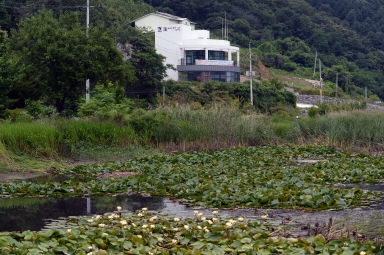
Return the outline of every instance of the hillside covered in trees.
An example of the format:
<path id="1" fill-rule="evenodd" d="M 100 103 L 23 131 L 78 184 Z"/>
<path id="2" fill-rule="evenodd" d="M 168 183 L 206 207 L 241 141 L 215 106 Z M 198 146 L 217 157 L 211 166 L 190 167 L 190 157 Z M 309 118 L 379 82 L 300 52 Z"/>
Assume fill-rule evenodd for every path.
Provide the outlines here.
<path id="1" fill-rule="evenodd" d="M 213 0 L 200 1 L 196 0 L 144 0 L 148 3 L 161 10 L 190 18 L 192 20 L 199 23 L 200 27 L 213 31 L 217 37 L 221 37 L 222 20 L 226 11 L 229 22 L 230 34 L 230 40 L 244 47 L 248 46 L 249 41 L 262 52 L 264 56 L 269 55 L 268 60 L 273 59 L 271 55 L 286 57 L 286 66 L 280 66 L 276 63 L 265 63 L 271 66 L 292 71 L 299 67 L 313 67 L 315 51 L 317 51 L 324 64 L 330 69 L 326 78 L 335 81 L 336 71 L 342 74 L 341 87 L 347 91 L 346 85 L 348 81 L 361 87 L 367 87 L 384 98 L 384 77 L 383 73 L 384 63 L 384 0 L 369 0 L 365 1 L 353 0 L 272 0 L 268 1 L 260 0 L 225 0 L 221 1 Z"/>
<path id="2" fill-rule="evenodd" d="M 276 0 L 265 1 L 259 0 L 208 0 L 204 1 L 190 0 L 91 0 L 91 26 L 89 40 L 85 36 L 85 0 L 20 0 L 16 2 L 11 0 L 5 0 L 0 3 L 0 68 L 0 112 L 5 109 L 24 108 L 28 101 L 42 100 L 45 104 L 54 106 L 60 111 L 74 112 L 81 101 L 78 96 L 84 93 L 84 81 L 86 77 L 91 78 L 93 88 L 98 84 L 111 82 L 120 86 L 127 93 L 139 93 L 144 96 L 160 88 L 167 67 L 161 65 L 162 57 L 154 52 L 153 37 L 149 34 L 143 34 L 129 26 L 131 20 L 157 10 L 189 18 L 199 24 L 199 28 L 210 30 L 215 38 L 221 38 L 222 30 L 222 20 L 226 12 L 229 25 L 229 40 L 245 49 L 251 41 L 254 50 L 266 66 L 311 77 L 316 50 L 324 64 L 323 77 L 328 82 L 335 82 L 338 72 L 340 87 L 348 94 L 361 96 L 366 85 L 371 93 L 384 98 L 384 28 L 383 24 L 384 0 L 369 0 L 365 1 L 351 0 L 288 0 L 284 1 Z M 116 44 L 120 45 L 125 53 L 120 55 L 116 48 Z M 122 55 L 132 54 L 130 59 L 123 59 Z M 130 45 L 129 49 L 123 46 Z"/>

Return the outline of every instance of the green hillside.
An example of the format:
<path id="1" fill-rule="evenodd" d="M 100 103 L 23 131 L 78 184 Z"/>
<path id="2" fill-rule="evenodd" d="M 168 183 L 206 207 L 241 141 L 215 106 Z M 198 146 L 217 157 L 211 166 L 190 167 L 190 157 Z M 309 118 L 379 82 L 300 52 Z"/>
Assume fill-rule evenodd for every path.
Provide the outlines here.
<path id="1" fill-rule="evenodd" d="M 230 41 L 247 48 L 249 41 L 259 49 L 267 66 L 283 69 L 290 71 L 308 69 L 313 66 L 315 51 L 319 52 L 320 57 L 326 67 L 326 80 L 335 81 L 337 70 L 341 75 L 341 87 L 351 93 L 361 94 L 362 90 L 353 86 L 355 84 L 361 88 L 365 86 L 382 97 L 384 97 L 384 77 L 382 73 L 384 65 L 384 25 L 384 0 L 369 0 L 365 1 L 353 0 L 288 0 L 284 1 L 276 0 L 265 1 L 261 0 L 241 0 L 233 1 L 225 0 L 221 1 L 213 0 L 200 1 L 196 0 L 146 0 L 146 2 L 161 10 L 187 17 L 194 21 L 199 23 L 201 27 L 212 31 L 216 37 L 221 37 L 222 19 L 226 12 L 229 20 L 230 34 Z M 284 63 L 275 59 L 284 59 Z"/>
<path id="2" fill-rule="evenodd" d="M 261 0 L 243 0 L 229 1 L 205 0 L 207 1 L 190 0 L 91 0 L 91 22 L 92 26 L 100 26 L 113 31 L 119 39 L 127 35 L 126 30 L 130 21 L 135 18 L 153 11 L 158 10 L 189 18 L 198 23 L 200 28 L 209 29 L 215 38 L 220 38 L 222 33 L 222 20 L 226 11 L 229 24 L 229 35 L 232 42 L 245 48 L 251 40 L 255 51 L 267 67 L 287 71 L 302 77 L 312 78 L 315 51 L 317 51 L 324 65 L 324 80 L 335 83 L 337 73 L 339 73 L 339 86 L 348 94 L 354 96 L 363 95 L 363 88 L 367 86 L 370 94 L 376 94 L 384 99 L 384 25 L 384 0 L 341 0 L 337 1 L 327 0 L 288 0 L 284 1 L 276 0 L 265 1 Z M 16 3 L 11 0 L 5 0 L 0 5 L 0 28 L 9 32 L 17 28 L 20 21 L 35 14 L 42 8 L 52 9 L 56 16 L 66 12 L 78 11 L 80 23 L 85 23 L 85 9 L 78 6 L 85 6 L 85 0 L 21 0 Z"/>

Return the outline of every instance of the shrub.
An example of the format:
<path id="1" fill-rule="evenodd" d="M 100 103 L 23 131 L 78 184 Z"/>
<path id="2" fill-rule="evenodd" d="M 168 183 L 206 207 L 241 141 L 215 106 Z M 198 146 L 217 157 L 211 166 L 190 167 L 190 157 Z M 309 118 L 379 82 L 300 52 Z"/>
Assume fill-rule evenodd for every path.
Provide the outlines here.
<path id="1" fill-rule="evenodd" d="M 57 113 L 56 109 L 52 106 L 46 106 L 41 103 L 41 101 L 38 101 L 26 100 L 26 109 L 29 115 L 30 115 L 35 119 L 37 119 L 47 117 L 52 117 L 57 116 L 58 113 Z"/>
<path id="2" fill-rule="evenodd" d="M 82 117 L 86 116 L 90 116 L 97 117 L 100 119 L 109 119 L 113 117 L 115 118 L 117 117 L 121 119 L 121 115 L 127 114 L 131 112 L 134 106 L 134 102 L 129 99 L 124 97 L 124 91 L 121 87 L 115 86 L 110 83 L 106 85 L 97 85 L 92 92 L 92 96 L 90 102 L 84 102 L 79 106 L 78 115 Z"/>
<path id="3" fill-rule="evenodd" d="M 34 118 L 30 115 L 26 109 L 15 108 L 17 109 L 7 109 L 5 112 L 5 118 L 13 122 L 20 121 L 30 121 Z"/>
<path id="4" fill-rule="evenodd" d="M 311 107 L 308 111 L 308 116 L 312 118 L 316 117 L 318 114 L 318 108 L 314 107 Z"/>

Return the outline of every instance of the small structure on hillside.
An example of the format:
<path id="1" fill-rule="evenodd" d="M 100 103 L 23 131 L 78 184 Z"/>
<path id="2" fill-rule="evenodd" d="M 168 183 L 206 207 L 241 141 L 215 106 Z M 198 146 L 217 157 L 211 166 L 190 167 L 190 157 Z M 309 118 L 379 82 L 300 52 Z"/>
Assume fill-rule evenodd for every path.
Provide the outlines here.
<path id="1" fill-rule="evenodd" d="M 168 14 L 156 12 L 144 16 L 135 20 L 131 24 L 136 27 L 143 28 L 155 32 L 155 47 L 158 53 L 166 57 L 165 63 L 174 66 L 176 69 L 168 69 L 167 74 L 167 79 L 172 80 L 199 81 L 204 82 L 213 81 L 234 82 L 240 81 L 240 48 L 231 46 L 229 40 L 218 40 L 210 38 L 210 32 L 206 30 L 195 30 L 195 23 L 187 19 Z"/>

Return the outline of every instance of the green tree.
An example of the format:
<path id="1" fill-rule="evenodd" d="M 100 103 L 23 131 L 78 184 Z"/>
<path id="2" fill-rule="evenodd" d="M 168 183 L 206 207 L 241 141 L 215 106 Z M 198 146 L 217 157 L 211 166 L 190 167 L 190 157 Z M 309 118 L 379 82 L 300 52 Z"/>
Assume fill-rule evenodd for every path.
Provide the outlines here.
<path id="1" fill-rule="evenodd" d="M 86 76 L 94 82 L 104 83 L 108 81 L 114 81 L 123 82 L 128 69 L 124 66 L 122 55 L 117 49 L 111 35 L 98 28 L 91 29 L 89 38 L 86 37 L 85 30 L 80 24 L 76 13 L 63 13 L 59 19 L 55 19 L 52 11 L 42 11 L 36 15 L 21 22 L 18 31 L 13 31 L 12 41 L 13 49 L 19 58 L 19 64 L 24 69 L 22 81 L 17 89 L 24 91 L 35 91 L 28 95 L 24 94 L 19 100 L 45 98 L 50 104 L 54 105 L 60 114 L 65 110 L 75 112 L 79 98 L 84 94 L 84 87 Z"/>
<path id="2" fill-rule="evenodd" d="M 17 76 L 16 71 L 16 67 L 14 62 L 12 58 L 8 52 L 8 41 L 7 32 L 0 30 L 0 117 L 3 117 L 4 110 L 10 105 L 11 101 L 9 97 L 9 92 L 14 83 Z"/>
<path id="3" fill-rule="evenodd" d="M 236 19 L 231 25 L 231 26 L 235 31 L 240 32 L 246 35 L 248 35 L 250 31 L 251 27 L 248 21 L 244 19 Z"/>
<path id="4" fill-rule="evenodd" d="M 123 45 L 128 45 L 128 47 L 123 47 L 129 57 L 128 62 L 134 69 L 136 79 L 126 87 L 126 90 L 130 96 L 137 96 L 147 98 L 152 98 L 156 95 L 156 91 L 160 88 L 161 82 L 166 76 L 166 71 L 168 67 L 164 65 L 165 57 L 161 55 L 157 54 L 153 44 L 154 44 L 150 34 L 144 34 L 140 31 L 127 25 L 120 31 L 118 41 Z"/>

